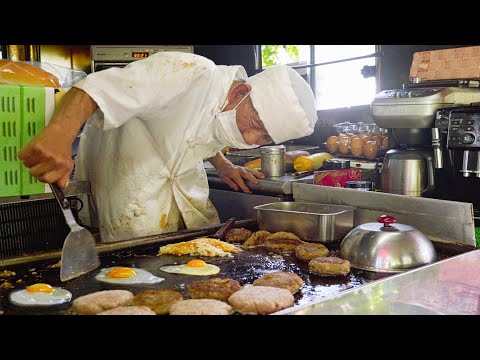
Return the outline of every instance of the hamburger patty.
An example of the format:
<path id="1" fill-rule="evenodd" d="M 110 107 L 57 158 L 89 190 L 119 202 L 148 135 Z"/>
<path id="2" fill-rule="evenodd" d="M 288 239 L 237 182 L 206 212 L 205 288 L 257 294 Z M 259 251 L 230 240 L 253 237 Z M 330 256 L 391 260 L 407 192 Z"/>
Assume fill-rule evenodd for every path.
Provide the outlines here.
<path id="1" fill-rule="evenodd" d="M 183 300 L 183 297 L 181 293 L 177 291 L 166 289 L 154 289 L 152 290 L 145 290 L 139 293 L 134 297 L 132 301 L 133 305 L 142 306 L 147 306 L 157 314 L 161 315 L 168 314 L 170 308 L 173 303 Z"/>
<path id="2" fill-rule="evenodd" d="M 230 295 L 237 291 L 241 289 L 241 285 L 236 280 L 228 278 L 213 278 L 205 280 L 195 281 L 186 286 L 190 297 L 193 299 L 199 299 L 203 298 L 214 299 L 222 301 L 227 301 Z"/>
<path id="3" fill-rule="evenodd" d="M 260 230 L 256 232 L 255 232 L 247 239 L 243 245 L 243 246 L 248 247 L 250 247 L 263 246 L 266 238 L 271 235 L 271 233 L 265 230 Z"/>
<path id="4" fill-rule="evenodd" d="M 302 287 L 304 283 L 302 279 L 297 274 L 290 272 L 275 272 L 266 274 L 252 282 L 254 286 L 267 286 L 285 289 L 289 291 L 293 294 L 297 292 Z"/>
<path id="5" fill-rule="evenodd" d="M 323 257 L 328 256 L 329 252 L 328 248 L 322 244 L 318 243 L 305 243 L 300 245 L 295 248 L 295 255 L 299 260 L 307 262 L 317 257 Z"/>
<path id="6" fill-rule="evenodd" d="M 267 237 L 265 241 L 265 245 L 268 250 L 279 253 L 290 253 L 295 252 L 295 248 L 299 245 L 305 243 L 301 240 L 300 240 L 298 236 L 290 232 L 285 232 L 277 232 Z"/>
<path id="7" fill-rule="evenodd" d="M 79 297 L 73 301 L 72 306 L 74 311 L 79 314 L 90 315 L 94 315 L 100 312 L 121 306 L 130 305 L 134 297 L 132 292 L 125 290 L 105 290 L 92 293 Z"/>
<path id="8" fill-rule="evenodd" d="M 231 243 L 243 243 L 252 235 L 252 231 L 249 230 L 244 228 L 236 228 L 229 230 L 225 236 L 225 241 Z"/>
<path id="9" fill-rule="evenodd" d="M 350 271 L 350 261 L 346 260 L 336 257 L 318 257 L 311 260 L 308 264 L 309 270 L 314 274 L 322 276 L 342 276 L 347 275 Z"/>
<path id="10" fill-rule="evenodd" d="M 294 298 L 290 291 L 279 288 L 267 286 L 261 286 L 245 285 L 242 289 L 236 292 L 229 297 L 228 301 L 237 312 L 244 314 L 259 314 L 266 315 L 293 306 L 294 302 Z"/>
<path id="11" fill-rule="evenodd" d="M 146 306 L 121 306 L 115 308 L 97 313 L 97 315 L 156 315 L 156 314 L 153 310 Z"/>
<path id="12" fill-rule="evenodd" d="M 189 299 L 180 301 L 173 304 L 170 309 L 170 315 L 229 315 L 233 313 L 233 309 L 230 305 L 224 302 L 218 300 L 212 299 Z"/>

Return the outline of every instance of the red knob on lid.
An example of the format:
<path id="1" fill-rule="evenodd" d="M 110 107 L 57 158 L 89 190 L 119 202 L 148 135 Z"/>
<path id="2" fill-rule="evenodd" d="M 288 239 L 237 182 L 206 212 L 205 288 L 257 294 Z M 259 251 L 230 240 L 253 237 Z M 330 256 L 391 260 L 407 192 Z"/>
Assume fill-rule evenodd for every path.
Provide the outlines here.
<path id="1" fill-rule="evenodd" d="M 388 224 L 394 223 L 398 220 L 392 216 L 387 215 L 383 215 L 379 217 L 378 216 L 377 221 L 384 224 L 384 227 L 389 227 L 390 225 Z"/>

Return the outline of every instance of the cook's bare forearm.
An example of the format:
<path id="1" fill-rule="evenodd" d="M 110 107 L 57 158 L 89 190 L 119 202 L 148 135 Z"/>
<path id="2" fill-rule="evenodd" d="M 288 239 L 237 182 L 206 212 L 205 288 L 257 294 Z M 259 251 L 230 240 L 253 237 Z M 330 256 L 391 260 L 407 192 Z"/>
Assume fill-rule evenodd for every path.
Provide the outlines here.
<path id="1" fill-rule="evenodd" d="M 85 122 L 98 108 L 97 103 L 84 91 L 73 86 L 69 91 L 65 93 L 54 113 L 47 127 L 57 127 L 63 131 L 65 135 L 73 142 L 81 127 Z"/>
<path id="2" fill-rule="evenodd" d="M 218 152 L 215 156 L 207 159 L 216 169 L 220 169 L 227 165 L 233 164 L 223 155 L 223 153 L 222 152 Z"/>

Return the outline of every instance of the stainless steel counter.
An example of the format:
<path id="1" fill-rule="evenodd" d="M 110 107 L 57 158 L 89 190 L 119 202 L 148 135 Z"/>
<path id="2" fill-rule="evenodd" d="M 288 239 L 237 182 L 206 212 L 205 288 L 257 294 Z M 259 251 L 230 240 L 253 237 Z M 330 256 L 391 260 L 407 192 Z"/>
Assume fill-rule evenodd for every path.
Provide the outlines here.
<path id="1" fill-rule="evenodd" d="M 310 184 L 294 183 L 292 187 L 294 201 L 303 201 L 353 206 L 357 208 L 355 212 L 354 226 L 375 221 L 380 215 L 387 214 L 395 217 L 398 223 L 407 224 L 416 228 L 433 240 L 454 243 L 460 243 L 475 246 L 475 230 L 473 210 L 473 205 L 469 203 L 409 196 L 378 192 L 364 191 L 333 187 L 318 186 Z"/>
<path id="2" fill-rule="evenodd" d="M 316 302 L 288 309 L 275 313 L 279 315 L 371 315 L 377 314 L 390 315 L 480 315 L 480 250 L 475 250 L 420 268 L 386 278 L 351 290 L 347 290 L 335 296 Z"/>

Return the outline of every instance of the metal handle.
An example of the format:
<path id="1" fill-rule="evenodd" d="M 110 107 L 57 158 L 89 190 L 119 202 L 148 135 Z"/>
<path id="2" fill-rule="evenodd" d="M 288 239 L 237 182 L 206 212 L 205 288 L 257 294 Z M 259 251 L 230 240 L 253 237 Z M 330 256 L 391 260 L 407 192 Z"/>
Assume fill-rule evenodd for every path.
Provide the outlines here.
<path id="1" fill-rule="evenodd" d="M 56 184 L 50 183 L 49 185 L 57 201 L 62 208 L 62 209 L 66 210 L 70 210 L 70 205 L 68 200 L 67 200 L 63 190 Z"/>
<path id="2" fill-rule="evenodd" d="M 427 163 L 427 170 L 428 182 L 427 187 L 421 192 L 423 193 L 421 194 L 430 192 L 434 190 L 435 186 L 434 166 L 433 161 L 430 155 L 425 155 L 425 159 Z"/>
<path id="3" fill-rule="evenodd" d="M 463 155 L 462 170 L 459 171 L 462 172 L 464 177 L 469 177 L 470 175 L 470 171 L 468 170 L 469 154 L 469 150 L 464 150 Z"/>
<path id="4" fill-rule="evenodd" d="M 292 174 L 295 178 L 299 178 L 307 176 L 314 174 L 315 171 L 313 170 L 309 170 L 305 171 L 301 171 L 295 172 Z"/>
<path id="5" fill-rule="evenodd" d="M 237 218 L 233 217 L 231 218 L 225 222 L 225 224 L 219 229 L 217 231 L 212 237 L 217 239 L 222 240 L 222 239 L 230 228 L 233 226 Z"/>
<path id="6" fill-rule="evenodd" d="M 385 228 L 387 228 L 391 226 L 388 224 L 394 223 L 397 221 L 395 217 L 387 215 L 381 215 L 381 216 L 377 218 L 377 222 L 382 223 L 383 223 L 384 227 Z"/>
<path id="7" fill-rule="evenodd" d="M 476 169 L 475 173 L 477 178 L 480 178 L 480 155 L 479 157 L 480 153 L 478 152 L 475 154 L 477 155 L 476 162 Z"/>
<path id="8" fill-rule="evenodd" d="M 434 168 L 439 169 L 443 168 L 443 155 L 441 145 L 441 140 L 440 129 L 438 128 L 432 128 L 432 143 L 434 159 Z"/>
<path id="9" fill-rule="evenodd" d="M 49 183 L 49 185 L 56 199 L 63 211 L 64 216 L 67 224 L 71 230 L 78 230 L 80 227 L 77 222 L 71 210 L 70 204 L 65 195 L 64 191 L 56 184 Z"/>

